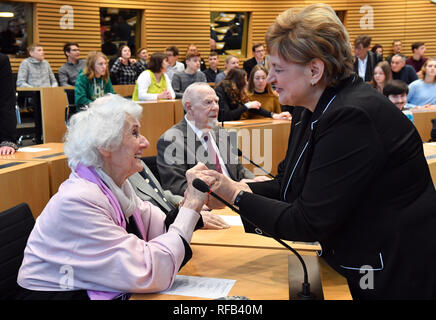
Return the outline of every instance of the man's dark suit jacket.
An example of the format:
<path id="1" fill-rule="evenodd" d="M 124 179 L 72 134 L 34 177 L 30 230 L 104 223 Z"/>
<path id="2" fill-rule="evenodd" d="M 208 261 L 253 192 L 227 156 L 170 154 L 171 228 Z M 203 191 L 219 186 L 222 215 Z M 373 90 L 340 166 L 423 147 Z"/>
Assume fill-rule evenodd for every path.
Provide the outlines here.
<path id="1" fill-rule="evenodd" d="M 12 72 L 8 56 L 0 53 L 0 122 L 0 143 L 4 141 L 15 142 L 16 138 L 16 123 L 17 125 L 15 107 L 16 103 L 15 84 L 13 79 Z"/>
<path id="2" fill-rule="evenodd" d="M 246 72 L 247 74 L 247 78 L 249 78 L 251 71 L 254 67 L 258 64 L 256 59 L 254 58 L 256 57 L 252 57 L 251 59 L 246 60 L 243 64 L 243 68 Z"/>
<path id="3" fill-rule="evenodd" d="M 436 228 L 436 194 L 423 151 L 421 139 L 413 124 L 385 97 L 363 82 L 356 74 L 335 88 L 325 89 L 313 113 L 307 109 L 299 107 L 294 109 L 288 149 L 285 159 L 279 166 L 276 180 L 249 184 L 254 193 L 243 193 L 239 205 L 242 214 L 266 232 L 286 240 L 305 241 L 319 241 L 322 247 L 321 256 L 337 271 L 347 278 L 354 299 L 436 299 L 436 242 L 433 238 Z M 365 290 L 365 274 L 375 280 Z"/>
<path id="4" fill-rule="evenodd" d="M 198 140 L 197 136 L 187 122 L 184 117 L 182 120 L 164 133 L 159 139 L 157 145 L 158 154 L 157 157 L 157 164 L 162 185 L 164 189 L 169 190 L 175 195 L 179 195 L 183 196 L 187 186 L 186 176 L 186 171 L 195 166 L 199 162 L 203 162 L 209 169 L 215 169 L 214 165 L 209 163 L 207 152 L 203 146 L 202 142 Z M 231 142 L 229 134 L 224 129 L 217 127 L 211 132 L 214 136 L 222 158 L 225 163 L 230 176 L 233 180 L 238 181 L 245 178 L 250 179 L 254 178 L 254 175 L 240 163 L 236 149 Z"/>
<path id="5" fill-rule="evenodd" d="M 371 51 L 368 51 L 368 59 L 366 67 L 365 77 L 364 81 L 367 82 L 372 80 L 375 66 L 382 60 L 380 56 L 376 54 Z M 358 59 L 359 58 L 355 57 L 354 68 L 355 73 L 358 75 Z"/>

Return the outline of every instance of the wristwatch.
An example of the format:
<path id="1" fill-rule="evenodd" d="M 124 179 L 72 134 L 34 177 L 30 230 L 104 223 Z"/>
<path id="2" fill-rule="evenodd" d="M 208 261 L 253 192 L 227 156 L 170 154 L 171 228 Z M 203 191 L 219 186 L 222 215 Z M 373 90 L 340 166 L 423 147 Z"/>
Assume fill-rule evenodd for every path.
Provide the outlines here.
<path id="1" fill-rule="evenodd" d="M 240 202 L 242 197 L 245 192 L 242 190 L 241 190 L 236 197 L 233 204 L 238 207 L 239 207 L 239 202 Z"/>

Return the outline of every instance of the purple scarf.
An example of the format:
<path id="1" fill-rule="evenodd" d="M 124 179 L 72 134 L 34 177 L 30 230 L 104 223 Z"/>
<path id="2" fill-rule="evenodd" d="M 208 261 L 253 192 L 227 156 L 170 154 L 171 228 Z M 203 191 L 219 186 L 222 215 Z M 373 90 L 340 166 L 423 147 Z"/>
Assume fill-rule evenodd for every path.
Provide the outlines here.
<path id="1" fill-rule="evenodd" d="M 111 191 L 101 179 L 93 167 L 86 167 L 80 163 L 76 168 L 75 171 L 80 177 L 97 185 L 105 195 L 108 199 L 110 204 L 113 208 L 116 213 L 115 222 L 118 225 L 126 229 L 126 220 L 120 206 L 118 201 L 114 195 Z M 114 292 L 98 291 L 88 290 L 87 293 L 91 300 L 110 300 L 119 297 L 125 297 L 126 294 L 118 292 Z M 133 217 L 137 225 L 143 239 L 145 240 L 144 227 L 141 217 L 138 210 L 137 208 L 133 214 Z"/>

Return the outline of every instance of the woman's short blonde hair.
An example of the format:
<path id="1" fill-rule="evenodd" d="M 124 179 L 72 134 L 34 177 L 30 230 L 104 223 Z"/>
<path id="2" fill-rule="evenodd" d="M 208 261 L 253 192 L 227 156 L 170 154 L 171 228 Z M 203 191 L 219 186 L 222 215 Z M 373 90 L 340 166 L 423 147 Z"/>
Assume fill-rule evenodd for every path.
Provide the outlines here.
<path id="1" fill-rule="evenodd" d="M 348 33 L 333 9 L 329 5 L 323 4 L 314 4 L 306 7 L 297 14 L 293 9 L 289 9 L 280 14 L 269 28 L 265 36 L 268 52 L 276 54 L 281 58 L 288 62 L 303 64 L 308 64 L 313 58 L 318 58 L 325 63 L 323 78 L 327 86 L 334 86 L 341 80 L 350 76 L 353 72 L 353 64 L 354 60 L 349 39 Z"/>

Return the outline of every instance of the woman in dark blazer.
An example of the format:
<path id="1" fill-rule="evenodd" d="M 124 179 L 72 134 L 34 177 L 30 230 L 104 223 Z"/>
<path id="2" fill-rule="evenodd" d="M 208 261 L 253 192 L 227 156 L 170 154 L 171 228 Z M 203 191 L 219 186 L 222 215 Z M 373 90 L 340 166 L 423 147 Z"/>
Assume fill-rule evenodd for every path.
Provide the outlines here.
<path id="1" fill-rule="evenodd" d="M 0 87 L 0 95 L 1 99 L 0 104 L 0 155 L 5 155 L 14 154 L 18 148 L 15 143 L 16 137 L 16 123 L 17 125 L 15 106 L 16 102 L 15 87 L 15 83 L 13 79 L 12 72 L 8 56 L 0 53 L 0 83 L 2 84 Z"/>
<path id="2" fill-rule="evenodd" d="M 319 254 L 337 271 L 347 278 L 353 299 L 436 299 L 436 242 L 432 237 L 436 229 L 436 194 L 423 151 L 421 139 L 412 123 L 387 99 L 361 80 L 353 71 L 353 57 L 347 32 L 332 9 L 328 5 L 318 4 L 309 6 L 296 15 L 290 9 L 281 14 L 267 32 L 266 40 L 270 55 L 271 69 L 267 79 L 275 85 L 281 105 L 301 106 L 294 109 L 291 132 L 286 159 L 280 164 L 276 180 L 249 184 L 231 181 L 212 171 L 202 172 L 217 179 L 211 188 L 228 201 L 239 207 L 243 215 L 269 234 L 288 240 L 319 241 L 322 247 Z M 208 207 L 217 207 L 212 202 Z"/>

